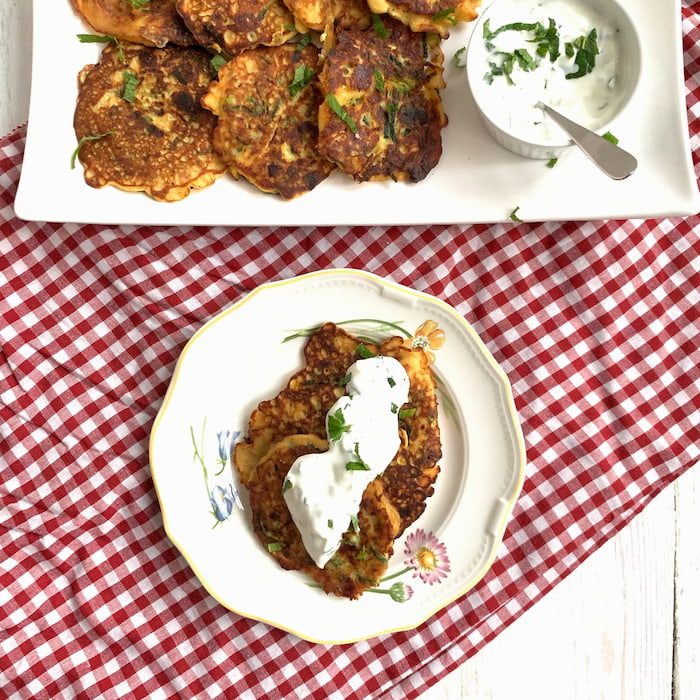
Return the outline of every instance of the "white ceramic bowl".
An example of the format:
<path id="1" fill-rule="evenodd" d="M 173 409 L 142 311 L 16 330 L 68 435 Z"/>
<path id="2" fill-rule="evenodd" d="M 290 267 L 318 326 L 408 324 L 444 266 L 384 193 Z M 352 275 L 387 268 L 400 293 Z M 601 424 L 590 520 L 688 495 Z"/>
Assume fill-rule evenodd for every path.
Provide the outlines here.
<path id="1" fill-rule="evenodd" d="M 638 84 L 641 67 L 640 43 L 634 22 L 617 0 L 495 0 L 488 7 L 484 7 L 473 29 L 466 56 L 466 72 L 471 92 L 488 131 L 498 143 L 516 154 L 531 158 L 546 159 L 557 157 L 572 145 L 570 139 L 534 105 L 541 100 L 570 118 L 600 133 L 604 132 L 625 110 Z M 501 61 L 487 47 L 484 37 L 484 26 L 488 19 L 490 31 L 511 23 L 540 21 L 547 27 L 551 16 L 559 28 L 561 58 L 555 66 L 544 57 L 538 69 L 526 73 L 515 69 L 512 74 L 515 85 L 509 83 L 503 75 L 495 76 L 490 82 L 485 78 L 491 71 L 488 63 Z M 595 26 L 600 50 L 594 70 L 583 78 L 564 79 L 565 74 L 575 69 L 562 67 L 563 62 L 573 66 L 574 58 L 566 59 L 564 40 L 587 34 Z M 533 35 L 515 31 L 507 31 L 499 34 L 498 42 L 507 44 L 498 48 L 511 52 L 521 45 L 534 57 L 536 45 L 525 40 Z"/>

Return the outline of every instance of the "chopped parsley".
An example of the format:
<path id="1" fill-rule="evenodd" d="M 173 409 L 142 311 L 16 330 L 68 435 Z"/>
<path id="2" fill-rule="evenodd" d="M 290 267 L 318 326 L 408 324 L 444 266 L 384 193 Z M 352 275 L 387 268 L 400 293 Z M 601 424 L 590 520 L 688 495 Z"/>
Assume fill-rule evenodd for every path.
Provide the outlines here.
<path id="1" fill-rule="evenodd" d="M 466 67 L 466 47 L 462 47 L 456 51 L 453 58 L 456 67 L 462 69 Z"/>
<path id="2" fill-rule="evenodd" d="M 282 550 L 283 546 L 281 543 L 277 542 L 271 542 L 267 544 L 267 548 L 269 552 L 273 553 Z"/>
<path id="3" fill-rule="evenodd" d="M 394 142 L 397 141 L 395 126 L 395 117 L 398 109 L 397 104 L 391 103 L 386 106 L 384 127 L 383 134 L 384 138 L 388 139 Z"/>
<path id="4" fill-rule="evenodd" d="M 88 34 L 78 33 L 77 37 L 81 43 L 118 43 L 117 37 L 115 35 L 109 34 L 98 35 L 94 34 Z"/>
<path id="5" fill-rule="evenodd" d="M 346 470 L 351 471 L 370 471 L 370 467 L 363 461 L 359 454 L 359 446 L 356 442 L 355 447 L 355 454 L 358 459 L 347 462 L 346 466 Z"/>
<path id="6" fill-rule="evenodd" d="M 455 16 L 455 8 L 446 8 L 439 11 L 432 16 L 432 21 L 438 21 L 443 19 L 448 21 L 451 25 L 456 25 L 458 22 Z"/>
<path id="7" fill-rule="evenodd" d="M 378 92 L 383 93 L 385 92 L 385 83 L 383 74 L 379 70 L 375 68 L 374 71 L 374 83 L 376 88 Z"/>
<path id="8" fill-rule="evenodd" d="M 335 96 L 331 93 L 329 93 L 326 98 L 326 103 L 330 108 L 346 125 L 353 135 L 357 132 L 357 126 L 354 121 L 340 104 Z"/>
<path id="9" fill-rule="evenodd" d="M 565 79 L 573 79 L 582 77 L 592 72 L 595 67 L 595 58 L 599 53 L 599 49 L 597 43 L 597 32 L 594 27 L 586 37 L 581 36 L 572 42 L 575 52 L 574 62 L 578 69 L 565 75 Z M 567 56 L 569 51 L 567 47 Z"/>
<path id="10" fill-rule="evenodd" d="M 618 144 L 619 140 L 616 136 L 613 135 L 610 131 L 606 131 L 603 135 L 602 133 L 602 138 L 603 138 L 612 143 L 616 145 Z"/>
<path id="11" fill-rule="evenodd" d="M 122 74 L 124 80 L 124 84 L 121 96 L 124 100 L 130 103 L 134 102 L 136 89 L 140 81 L 134 73 L 128 70 L 124 70 Z"/>
<path id="12" fill-rule="evenodd" d="M 328 435 L 330 440 L 333 442 L 337 442 L 345 432 L 349 431 L 351 427 L 346 421 L 341 408 L 338 408 L 333 414 L 329 414 L 327 420 Z"/>
<path id="13" fill-rule="evenodd" d="M 386 39 L 389 35 L 380 15 L 376 13 L 371 13 L 372 21 L 372 27 L 376 35 L 381 39 Z"/>
<path id="14" fill-rule="evenodd" d="M 80 140 L 71 157 L 70 167 L 73 169 L 75 168 L 76 160 L 81 149 L 84 143 L 91 141 L 98 140 L 114 133 L 113 129 L 101 134 L 84 136 Z"/>
<path id="15" fill-rule="evenodd" d="M 120 60 L 125 61 L 125 55 L 122 47 L 118 39 L 115 35 L 109 34 L 98 35 L 94 34 L 76 34 L 81 43 L 114 43 L 118 49 L 118 53 Z"/>
<path id="16" fill-rule="evenodd" d="M 210 65 L 211 69 L 214 74 L 218 74 L 218 72 L 227 62 L 225 58 L 220 54 L 218 54 L 213 56 L 210 60 Z"/>
<path id="17" fill-rule="evenodd" d="M 376 356 L 364 343 L 360 343 L 356 349 L 356 353 L 363 359 L 368 359 Z"/>
<path id="18" fill-rule="evenodd" d="M 289 89 L 290 95 L 294 96 L 304 88 L 312 79 L 317 74 L 305 65 L 296 66 L 292 82 L 288 85 Z"/>
<path id="19" fill-rule="evenodd" d="M 409 408 L 400 410 L 398 414 L 399 419 L 403 419 L 411 417 L 413 417 L 416 413 L 417 408 L 413 407 L 414 408 Z"/>
<path id="20" fill-rule="evenodd" d="M 515 222 L 523 222 L 523 220 L 518 216 L 517 212 L 519 211 L 520 207 L 518 206 L 514 209 L 513 209 L 509 216 L 510 219 Z"/>
<path id="21" fill-rule="evenodd" d="M 547 162 L 546 166 L 551 169 L 552 168 L 555 166 L 558 161 L 558 158 L 554 157 Z"/>

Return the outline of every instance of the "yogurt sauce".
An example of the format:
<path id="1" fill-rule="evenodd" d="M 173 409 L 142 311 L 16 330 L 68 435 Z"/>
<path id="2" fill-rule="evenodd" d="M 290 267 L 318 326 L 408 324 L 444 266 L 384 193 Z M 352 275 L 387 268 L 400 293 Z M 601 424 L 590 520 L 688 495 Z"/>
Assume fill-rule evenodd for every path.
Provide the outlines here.
<path id="1" fill-rule="evenodd" d="M 527 2 L 508 5 L 513 16 L 503 17 L 494 15 L 490 21 L 490 28 L 493 32 L 500 26 L 514 22 L 540 22 L 547 28 L 550 17 L 556 22 L 560 38 L 560 56 L 553 64 L 549 58 L 535 56 L 535 44 L 526 41 L 533 36 L 531 32 L 503 31 L 492 39 L 493 49 L 485 48 L 486 64 L 503 62 L 498 51 L 511 52 L 519 48 L 526 48 L 539 65 L 532 71 L 525 71 L 516 65 L 511 75 L 512 84 L 502 76 L 496 76 L 490 84 L 484 82 L 483 93 L 485 103 L 484 107 L 491 119 L 503 129 L 524 140 L 540 143 L 562 143 L 568 140 L 559 127 L 547 118 L 543 111 L 536 106 L 538 100 L 548 104 L 570 118 L 593 130 L 601 128 L 616 114 L 624 97 L 623 91 L 616 88 L 622 50 L 616 28 L 599 12 L 584 3 L 550 0 L 530 6 Z M 564 49 L 565 43 L 590 34 L 592 28 L 596 28 L 599 53 L 595 58 L 595 66 L 591 72 L 579 78 L 566 79 L 566 74 L 577 71 L 573 57 L 567 57 Z"/>
<path id="2" fill-rule="evenodd" d="M 329 409 L 326 419 L 329 448 L 326 452 L 303 455 L 294 462 L 284 483 L 284 497 L 294 522 L 301 534 L 304 547 L 321 569 L 339 548 L 342 536 L 357 516 L 363 492 L 368 484 L 388 466 L 399 448 L 398 417 L 399 409 L 408 400 L 409 379 L 401 363 L 394 358 L 379 356 L 359 360 L 350 367 L 346 394 Z"/>

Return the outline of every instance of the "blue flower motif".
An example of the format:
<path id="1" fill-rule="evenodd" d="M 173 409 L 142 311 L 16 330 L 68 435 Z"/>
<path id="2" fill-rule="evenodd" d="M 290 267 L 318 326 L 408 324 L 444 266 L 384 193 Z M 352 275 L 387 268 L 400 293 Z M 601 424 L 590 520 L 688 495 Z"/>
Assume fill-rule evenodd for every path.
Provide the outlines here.
<path id="1" fill-rule="evenodd" d="M 228 484 L 227 488 L 217 485 L 212 489 L 210 497 L 210 502 L 212 506 L 214 516 L 218 522 L 223 522 L 232 514 L 234 503 L 242 510 L 243 507 L 239 497 L 232 484 Z"/>
<path id="2" fill-rule="evenodd" d="M 230 457 L 233 444 L 237 441 L 242 432 L 238 431 L 224 430 L 217 433 L 216 435 L 218 443 L 218 462 L 221 466 L 225 465 Z"/>

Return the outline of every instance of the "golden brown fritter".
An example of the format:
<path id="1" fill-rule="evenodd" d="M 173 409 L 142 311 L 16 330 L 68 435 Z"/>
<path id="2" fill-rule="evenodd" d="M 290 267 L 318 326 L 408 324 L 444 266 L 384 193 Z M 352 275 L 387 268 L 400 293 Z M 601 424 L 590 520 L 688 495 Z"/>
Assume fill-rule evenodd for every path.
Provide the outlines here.
<path id="1" fill-rule="evenodd" d="M 447 123 L 439 92 L 445 85 L 443 78 L 443 56 L 438 35 L 414 32 L 397 20 L 385 16 L 381 21 L 381 26 L 364 29 L 338 29 L 333 37 L 319 78 L 325 99 L 319 110 L 319 150 L 338 165 L 341 171 L 359 181 L 394 179 L 417 182 L 426 177 L 439 161 L 442 151 L 441 130 Z"/>
<path id="2" fill-rule="evenodd" d="M 334 23 L 338 26 L 346 26 L 367 27 L 371 25 L 371 14 L 366 0 L 283 0 L 292 13 L 297 21 L 307 28 L 321 32 L 325 31 Z"/>
<path id="3" fill-rule="evenodd" d="M 259 46 L 277 46 L 283 44 L 296 34 L 293 16 L 281 0 L 176 0 L 176 8 L 201 46 L 230 58 L 244 50 Z"/>
<path id="4" fill-rule="evenodd" d="M 211 185 L 226 168 L 215 153 L 212 142 L 216 118 L 199 104 L 211 80 L 210 55 L 198 48 L 165 47 L 161 49 L 132 44 L 106 46 L 98 64 L 86 66 L 79 75 L 79 94 L 74 117 L 74 128 L 79 144 L 79 158 L 84 167 L 84 178 L 92 188 L 112 185 L 124 190 L 145 192 L 155 199 L 165 201 L 182 200 L 192 189 Z"/>
<path id="5" fill-rule="evenodd" d="M 119 40 L 163 48 L 168 42 L 183 46 L 192 46 L 197 43 L 176 9 L 174 0 L 150 0 L 141 4 L 124 0 L 72 0 L 74 6 L 83 19 L 95 30 L 101 33 L 115 36 Z"/>
<path id="6" fill-rule="evenodd" d="M 344 382 L 348 369 L 360 356 L 357 351 L 362 341 L 331 323 L 326 323 L 311 336 L 304 350 L 305 366 L 291 376 L 286 386 L 276 397 L 260 403 L 251 416 L 245 441 L 237 444 L 234 453 L 234 462 L 244 485 L 248 484 L 259 462 L 272 446 L 290 435 L 309 434 L 321 439 L 326 439 L 325 417 L 334 402 L 345 393 Z M 421 515 L 430 496 L 439 471 L 438 463 L 441 457 L 440 433 L 437 418 L 437 400 L 434 380 L 425 352 L 405 347 L 402 338 L 394 337 L 378 345 L 363 343 L 370 352 L 396 358 L 404 367 L 410 379 L 409 397 L 399 420 L 401 444 L 395 457 L 380 478 L 385 496 L 399 513 L 400 521 L 397 536 Z"/>
<path id="7" fill-rule="evenodd" d="M 318 152 L 318 109 L 321 99 L 316 74 L 318 70 L 318 49 L 312 45 L 287 44 L 277 47 L 258 47 L 244 52 L 219 69 L 218 77 L 201 103 L 219 117 L 214 136 L 214 146 L 235 177 L 241 175 L 264 192 L 279 193 L 282 198 L 291 199 L 311 190 L 331 173 L 335 166 Z"/>
<path id="8" fill-rule="evenodd" d="M 312 435 L 292 435 L 273 445 L 256 467 L 248 488 L 253 530 L 265 549 L 274 557 L 283 568 L 301 571 L 318 583 L 326 593 L 356 599 L 368 588 L 378 585 L 386 570 L 399 525 L 398 514 L 386 497 L 381 479 L 373 481 L 364 492 L 358 514 L 358 527 L 349 526 L 337 551 L 321 570 L 305 550 L 301 536 L 292 519 L 283 496 L 284 479 L 296 458 L 304 454 L 324 451 L 327 447 L 326 441 Z"/>
<path id="9" fill-rule="evenodd" d="M 477 18 L 477 9 L 481 4 L 481 0 L 366 0 L 372 12 L 380 14 L 386 13 L 410 27 L 415 32 L 438 32 L 444 39 L 449 36 L 450 29 L 461 22 L 470 22 Z"/>

